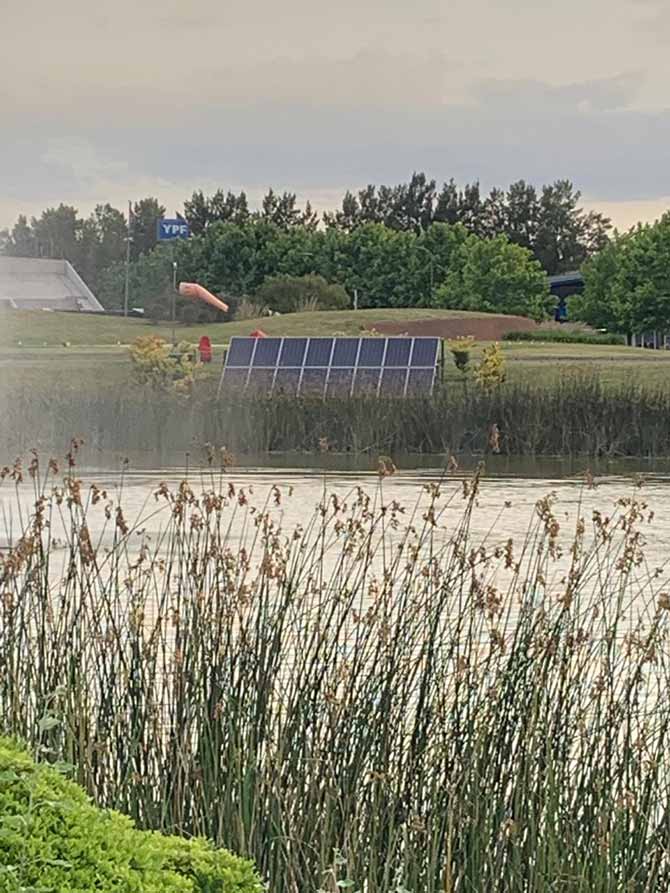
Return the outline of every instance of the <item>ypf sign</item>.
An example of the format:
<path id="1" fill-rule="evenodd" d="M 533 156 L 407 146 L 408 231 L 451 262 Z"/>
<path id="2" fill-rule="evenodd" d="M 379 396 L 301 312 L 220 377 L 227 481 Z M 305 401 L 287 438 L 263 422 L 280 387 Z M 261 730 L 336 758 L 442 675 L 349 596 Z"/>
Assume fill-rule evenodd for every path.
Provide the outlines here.
<path id="1" fill-rule="evenodd" d="M 157 237 L 159 241 L 167 241 L 179 239 L 184 239 L 190 237 L 190 228 L 188 223 L 181 219 L 160 219 L 158 222 L 158 228 Z"/>

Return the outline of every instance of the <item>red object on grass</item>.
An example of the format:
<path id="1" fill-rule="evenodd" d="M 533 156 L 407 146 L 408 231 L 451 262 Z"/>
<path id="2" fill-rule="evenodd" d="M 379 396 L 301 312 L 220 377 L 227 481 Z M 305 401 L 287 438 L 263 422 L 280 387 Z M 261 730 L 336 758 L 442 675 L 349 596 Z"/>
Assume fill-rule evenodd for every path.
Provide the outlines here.
<path id="1" fill-rule="evenodd" d="M 260 338 L 265 338 L 268 336 L 262 330 L 258 329 L 252 332 L 249 337 Z"/>
<path id="2" fill-rule="evenodd" d="M 204 334 L 200 339 L 198 347 L 200 356 L 200 361 L 203 363 L 210 363 L 212 359 L 212 348 L 210 338 Z"/>

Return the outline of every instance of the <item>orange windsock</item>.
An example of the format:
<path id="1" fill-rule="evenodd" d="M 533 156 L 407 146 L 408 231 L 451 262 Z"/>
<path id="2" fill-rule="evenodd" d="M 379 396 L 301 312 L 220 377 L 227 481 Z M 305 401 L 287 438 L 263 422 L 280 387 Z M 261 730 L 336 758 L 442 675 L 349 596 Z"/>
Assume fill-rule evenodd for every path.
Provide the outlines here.
<path id="1" fill-rule="evenodd" d="M 183 296 L 196 300 L 201 300 L 211 305 L 224 312 L 228 311 L 228 305 L 220 300 L 199 284 L 183 282 L 179 286 L 179 293 Z"/>

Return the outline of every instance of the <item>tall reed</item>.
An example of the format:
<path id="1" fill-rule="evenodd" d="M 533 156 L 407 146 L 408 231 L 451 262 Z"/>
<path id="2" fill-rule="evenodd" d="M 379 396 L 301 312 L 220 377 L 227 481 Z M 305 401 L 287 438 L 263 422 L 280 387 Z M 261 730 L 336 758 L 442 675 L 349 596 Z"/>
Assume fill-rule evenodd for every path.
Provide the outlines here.
<path id="1" fill-rule="evenodd" d="M 90 392 L 77 385 L 54 394 L 19 389 L 6 400 L 0 432 L 0 449 L 4 454 L 25 451 L 36 443 L 46 450 L 63 450 L 73 432 L 86 434 L 89 445 L 101 450 L 145 450 L 158 457 L 169 452 L 180 453 L 208 443 L 225 443 L 233 452 L 318 451 L 325 442 L 331 450 L 355 453 L 487 453 L 492 425 L 500 431 L 499 448 L 504 455 L 526 456 L 667 457 L 670 453 L 670 390 L 641 388 L 634 383 L 605 387 L 597 376 L 568 376 L 550 388 L 508 384 L 488 395 L 474 384 L 453 383 L 429 399 L 243 399 L 236 395 L 225 395 L 218 401 L 210 389 L 189 398 L 121 388 Z"/>
<path id="2" fill-rule="evenodd" d="M 280 509 L 290 493 L 276 485 L 260 505 L 221 472 L 158 487 L 143 517 L 131 524 L 119 499 L 78 476 L 73 450 L 63 472 L 38 460 L 4 469 L 3 488 L 15 487 L 17 504 L 35 505 L 29 516 L 19 515 L 0 562 L 0 714 L 3 731 L 24 737 L 55 759 L 67 760 L 98 802 L 126 811 L 145 827 L 205 835 L 255 859 L 273 893 L 350 890 L 371 893 L 450 893 L 454 891 L 666 891 L 670 885 L 670 811 L 668 593 L 662 572 L 645 565 L 642 530 L 652 518 L 641 494 L 588 517 L 581 507 L 571 532 L 562 531 L 551 496 L 538 501 L 523 542 L 509 540 L 502 523 L 481 543 L 470 532 L 480 480 L 429 483 L 413 506 L 403 507 L 386 495 L 388 460 L 373 494 L 355 487 L 345 499 L 328 492 L 299 528 L 283 529 Z M 148 513 L 161 512 L 160 533 L 149 538 Z"/>

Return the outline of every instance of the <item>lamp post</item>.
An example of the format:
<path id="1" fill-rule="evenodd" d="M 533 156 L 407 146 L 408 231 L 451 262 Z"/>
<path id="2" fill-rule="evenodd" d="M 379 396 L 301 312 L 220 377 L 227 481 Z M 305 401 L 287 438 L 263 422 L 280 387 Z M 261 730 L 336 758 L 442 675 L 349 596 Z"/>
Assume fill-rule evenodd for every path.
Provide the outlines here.
<path id="1" fill-rule="evenodd" d="M 175 333 L 176 321 L 176 307 L 177 285 L 177 262 L 174 258 L 174 246 L 172 252 L 172 299 L 172 339 L 173 345 L 176 345 L 176 337 Z"/>
<path id="2" fill-rule="evenodd" d="M 415 247 L 424 252 L 428 255 L 429 261 L 430 291 L 429 302 L 432 302 L 434 287 L 434 268 L 436 267 L 446 275 L 448 271 L 444 267 L 436 262 L 432 253 L 429 249 L 422 245 L 418 244 Z"/>

